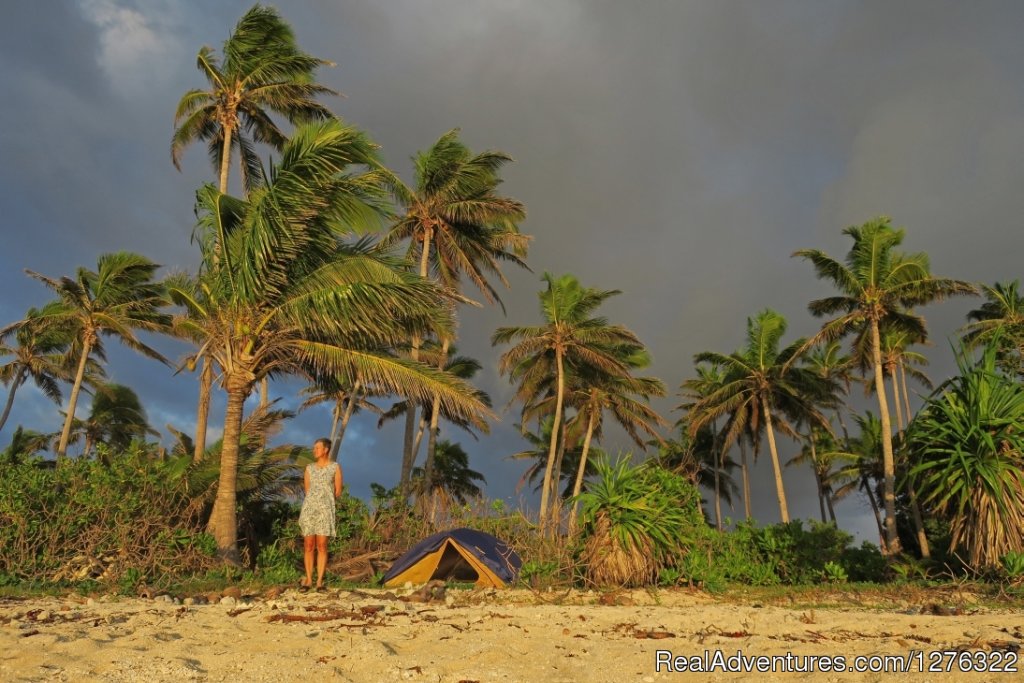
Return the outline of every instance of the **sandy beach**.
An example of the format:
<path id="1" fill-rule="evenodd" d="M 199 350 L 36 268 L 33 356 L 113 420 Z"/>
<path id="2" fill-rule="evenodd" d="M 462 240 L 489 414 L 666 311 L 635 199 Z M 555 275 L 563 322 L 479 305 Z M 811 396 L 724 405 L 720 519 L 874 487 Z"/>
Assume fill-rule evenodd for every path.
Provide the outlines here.
<path id="1" fill-rule="evenodd" d="M 0 681 L 426 681 L 442 683 L 620 681 L 898 681 L 1021 680 L 1024 666 L 1016 654 L 1024 641 L 1024 611 L 928 605 L 815 609 L 730 604 L 703 593 L 684 591 L 637 591 L 606 594 L 585 591 L 471 590 L 426 591 L 341 590 L 304 594 L 290 588 L 237 597 L 210 595 L 206 604 L 185 604 L 181 598 L 65 597 L 0 600 Z M 909 672 L 851 672 L 852 666 L 899 666 L 889 655 L 910 656 Z M 718 667 L 711 672 L 691 672 L 694 656 Z M 943 655 L 946 650 L 963 651 L 965 655 Z M 838 656 L 846 670 L 836 672 Z M 992 667 L 1018 670 L 993 673 Z"/>

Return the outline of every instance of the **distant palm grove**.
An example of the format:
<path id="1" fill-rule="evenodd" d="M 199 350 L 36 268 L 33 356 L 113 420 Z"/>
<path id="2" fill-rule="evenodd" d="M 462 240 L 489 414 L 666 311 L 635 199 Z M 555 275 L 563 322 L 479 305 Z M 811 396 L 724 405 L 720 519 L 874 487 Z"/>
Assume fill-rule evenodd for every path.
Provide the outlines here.
<path id="1" fill-rule="evenodd" d="M 1024 297 L 1017 280 L 975 284 L 932 273 L 926 253 L 904 250 L 913 237 L 882 216 L 844 230 L 848 252 L 834 256 L 809 246 L 794 253 L 793 269 L 812 268 L 822 286 L 807 308 L 822 326 L 811 338 L 788 337 L 786 318 L 770 309 L 750 313 L 742 347 L 696 353 L 691 376 L 660 379 L 645 374 L 652 361 L 641 334 L 601 315 L 602 303 L 626 293 L 567 274 L 542 273 L 535 320 L 512 321 L 492 332 L 501 374 L 510 382 L 525 444 L 523 476 L 540 501 L 529 514 L 482 503 L 484 476 L 472 468 L 454 428 L 476 439 L 500 418 L 488 395 L 472 383 L 482 364 L 458 353 L 459 320 L 481 306 L 501 306 L 508 269 L 528 268 L 527 207 L 502 191 L 502 172 L 513 159 L 503 151 L 471 151 L 452 129 L 414 155 L 411 179 L 387 169 L 368 134 L 330 112 L 316 71 L 328 61 L 305 53 L 278 11 L 257 4 L 240 19 L 219 51 L 205 46 L 197 54 L 200 87 L 180 96 L 169 156 L 175 166 L 202 144 L 212 162 L 211 181 L 194 192 L 199 269 L 161 275 L 160 266 L 139 253 L 111 252 L 67 275 L 28 272 L 54 299 L 0 329 L 0 376 L 7 389 L 0 425 L 6 449 L 0 452 L 0 579 L 24 577 L 28 565 L 51 575 L 76 552 L 104 568 L 74 576 L 136 583 L 163 571 L 209 566 L 296 568 L 294 507 L 311 444 L 275 445 L 274 437 L 293 415 L 269 399 L 268 379 L 302 378 L 302 406 L 330 405 L 332 456 L 344 462 L 346 429 L 356 411 L 377 412 L 380 428 L 402 430 L 402 451 L 382 454 L 373 504 L 346 498 L 338 511 L 351 556 L 394 546 L 428 530 L 458 524 L 484 527 L 518 542 L 528 576 L 610 584 L 752 582 L 893 577 L 893 571 L 1024 575 Z M 106 346 L 112 340 L 196 380 L 196 426 L 170 428 L 173 443 L 160 442 L 135 391 L 107 380 Z M 921 307 L 959 296 L 979 297 L 956 336 L 957 375 L 933 384 L 920 349 L 933 341 Z M 878 574 L 836 525 L 836 501 L 863 496 L 877 523 Z M 44 435 L 7 422 L 27 384 L 55 403 L 61 430 Z M 792 518 L 782 469 L 804 466 L 813 476 L 821 519 L 806 529 Z M 751 518 L 752 460 L 770 458 L 771 480 L 782 524 L 759 530 Z M 637 452 L 614 458 L 600 448 L 613 426 L 633 440 Z M 184 358 L 166 358 L 146 341 L 155 333 L 186 342 L 190 349 Z M 667 393 L 677 387 L 676 416 L 659 415 L 649 403 Z M 789 564 L 780 561 L 806 541 L 825 551 Z M 208 424 L 214 391 L 227 399 L 222 424 Z M 870 411 L 853 411 L 849 399 L 859 391 L 870 397 Z M 148 536 L 124 535 L 144 518 Z"/>

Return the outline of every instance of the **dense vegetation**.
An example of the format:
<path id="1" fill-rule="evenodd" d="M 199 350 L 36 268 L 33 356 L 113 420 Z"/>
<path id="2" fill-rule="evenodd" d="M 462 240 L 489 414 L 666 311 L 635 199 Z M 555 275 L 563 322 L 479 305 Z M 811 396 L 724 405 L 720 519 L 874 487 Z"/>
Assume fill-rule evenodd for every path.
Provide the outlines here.
<path id="1" fill-rule="evenodd" d="M 731 582 L 761 585 L 880 580 L 940 575 L 1024 578 L 1024 300 L 1015 281 L 978 285 L 932 274 L 926 254 L 901 251 L 906 234 L 883 216 L 843 231 L 853 241 L 844 259 L 810 248 L 796 251 L 836 293 L 810 302 L 808 311 L 826 322 L 810 339 L 786 339 L 787 320 L 769 308 L 748 319 L 743 348 L 698 353 L 692 378 L 674 378 L 684 396 L 674 428 L 648 402 L 667 393 L 663 380 L 641 374 L 652 361 L 638 333 L 601 315 L 601 304 L 622 292 L 586 286 L 574 275 L 543 274 L 539 321 L 498 328 L 491 342 L 502 349 L 499 371 L 513 383 L 529 451 L 526 480 L 539 486 L 540 506 L 536 520 L 481 498 L 482 479 L 458 443 L 440 436 L 447 424 L 477 435 L 497 419 L 487 395 L 471 383 L 481 363 L 457 354 L 458 322 L 475 295 L 500 306 L 505 265 L 526 266 L 530 237 L 518 231 L 527 207 L 500 191 L 502 168 L 512 160 L 501 151 L 472 152 L 452 129 L 415 157 L 411 185 L 385 166 L 366 132 L 335 117 L 317 98 L 332 92 L 315 80 L 323 60 L 304 53 L 278 12 L 256 5 L 240 20 L 220 52 L 203 47 L 196 61 L 209 87 L 185 93 L 176 112 L 171 154 L 175 166 L 192 142 L 207 142 L 218 180 L 196 190 L 198 270 L 158 279 L 159 266 L 142 255 L 118 252 L 63 278 L 31 273 L 56 299 L 0 329 L 0 378 L 9 390 L 0 425 L 12 437 L 0 458 L 0 582 L 119 586 L 125 590 L 191 576 L 249 574 L 267 581 L 294 581 L 302 564 L 295 503 L 306 447 L 271 444 L 290 414 L 272 407 L 265 388 L 269 378 L 298 377 L 308 382 L 306 405 L 332 404 L 335 459 L 355 410 L 376 410 L 405 429 L 394 488 L 378 487 L 370 504 L 345 496 L 339 507 L 332 576 L 368 581 L 397 553 L 436 528 L 466 524 L 510 540 L 525 560 L 522 580 L 529 585 L 688 585 L 716 589 Z M 139 332 L 170 335 L 193 346 L 174 369 L 198 373 L 196 431 L 174 431 L 175 445 L 153 443 L 144 407 L 132 389 L 107 382 L 105 342 L 112 338 L 166 366 L 176 365 L 141 340 Z M 907 378 L 930 387 L 918 348 L 930 340 L 920 307 L 955 295 L 984 295 L 961 331 L 958 374 L 940 385 L 914 415 Z M 790 520 L 778 439 L 795 440 L 802 451 L 790 464 L 812 468 L 822 522 Z M 27 382 L 63 408 L 61 431 L 42 435 L 6 423 Z M 750 454 L 758 458 L 767 444 L 782 524 L 759 528 L 750 517 Z M 863 494 L 877 519 L 879 544 L 856 547 L 836 525 L 835 501 Z M 644 452 L 611 460 L 601 448 L 608 417 Z M 210 393 L 220 390 L 228 399 L 221 440 L 207 444 Z M 853 413 L 847 399 L 856 384 L 876 396 L 878 412 Z M 721 506 L 741 498 L 747 519 L 729 530 Z M 92 395 L 89 417 L 76 416 L 82 391 Z M 262 387 L 262 402 L 247 415 L 246 399 Z M 234 160 L 240 194 L 228 193 Z M 385 410 L 369 399 L 393 401 Z"/>

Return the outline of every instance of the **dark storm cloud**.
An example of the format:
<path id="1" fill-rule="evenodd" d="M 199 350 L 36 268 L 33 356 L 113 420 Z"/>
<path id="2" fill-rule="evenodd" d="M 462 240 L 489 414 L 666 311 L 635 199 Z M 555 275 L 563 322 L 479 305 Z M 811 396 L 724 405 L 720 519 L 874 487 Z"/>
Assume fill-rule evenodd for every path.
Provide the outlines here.
<path id="1" fill-rule="evenodd" d="M 746 317 L 771 306 L 790 318 L 791 338 L 818 329 L 805 304 L 830 292 L 805 263 L 789 257 L 794 248 L 817 247 L 841 257 L 850 245 L 840 229 L 885 213 L 907 228 L 906 249 L 928 251 L 936 274 L 986 282 L 1019 278 L 1020 159 L 1024 157 L 1024 45 L 1017 36 L 1024 9 L 1018 3 L 708 2 L 364 2 L 278 2 L 305 50 L 336 62 L 320 79 L 346 96 L 331 107 L 372 134 L 387 161 L 408 177 L 409 157 L 458 125 L 470 147 L 503 149 L 517 160 L 507 169 L 505 190 L 528 205 L 532 272 L 510 272 L 505 318 L 496 307 L 464 312 L 460 349 L 485 363 L 479 382 L 503 408 L 512 392 L 495 370 L 499 353 L 488 341 L 496 325 L 538 323 L 539 274 L 574 272 L 587 286 L 624 291 L 603 307 L 609 318 L 633 328 L 652 349 L 655 373 L 673 390 L 692 370 L 692 354 L 707 349 L 730 351 L 742 344 Z M 5 235 L 19 235 L 0 256 L 1 313 L 9 321 L 46 295 L 20 273 L 26 266 L 54 276 L 93 263 L 102 251 L 131 248 L 179 270 L 194 265 L 191 204 L 195 187 L 213 177 L 204 149 L 188 149 L 182 174 L 171 168 L 168 151 L 173 107 L 184 90 L 205 85 L 193 62 L 200 45 L 219 46 L 249 3 L 85 0 L 75 3 L 13 3 L 0 30 L 0 83 L 8 97 L 2 111 L 0 197 Z M 115 357 L 113 374 L 141 392 L 151 414 L 186 427 L 193 418 L 194 382 L 187 374 L 155 382 L 165 371 L 145 360 Z M 369 415 L 357 421 L 347 450 L 348 478 L 360 493 L 396 477 L 400 427 L 378 431 Z M 488 474 L 491 495 L 508 496 L 524 465 L 502 459 L 520 448 L 515 405 L 479 444 L 457 433 L 446 433 L 469 449 L 472 465 Z M 947 343 L 973 302 L 963 301 L 925 308 L 934 339 L 932 376 L 940 379 L 952 370 Z M 795 515 L 816 516 L 813 482 L 792 467 L 785 473 Z M 325 407 L 303 412 L 285 436 L 308 442 L 330 426 Z M 773 493 L 766 486 L 755 491 L 757 512 L 767 521 L 778 517 Z M 42 415 L 51 407 L 26 401 L 22 409 Z M 657 405 L 667 417 L 678 400 L 670 397 Z M 291 408 L 295 386 L 277 387 Z M 629 447 L 619 434 L 607 448 Z M 844 502 L 847 515 L 864 511 Z M 763 458 L 756 477 L 767 477 Z M 786 442 L 784 460 L 796 449 Z"/>

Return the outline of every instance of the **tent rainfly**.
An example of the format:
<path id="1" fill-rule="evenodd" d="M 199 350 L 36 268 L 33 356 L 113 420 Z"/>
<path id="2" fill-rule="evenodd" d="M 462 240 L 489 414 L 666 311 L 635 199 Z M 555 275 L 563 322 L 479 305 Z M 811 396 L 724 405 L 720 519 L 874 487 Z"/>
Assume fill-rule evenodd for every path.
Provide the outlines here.
<path id="1" fill-rule="evenodd" d="M 421 584 L 434 579 L 462 581 L 474 581 L 478 587 L 505 587 L 515 581 L 522 563 L 520 557 L 504 542 L 487 533 L 467 528 L 460 528 L 435 534 L 423 540 L 395 561 L 382 580 L 386 587 L 397 587 L 406 583 Z"/>

